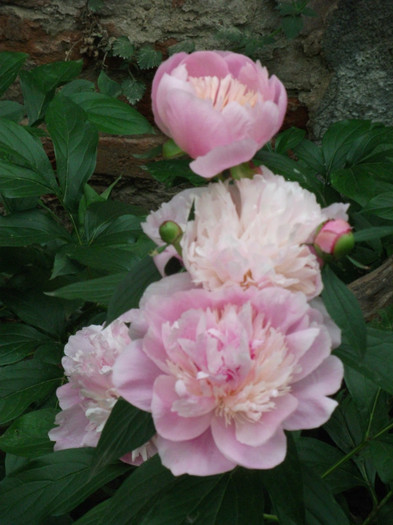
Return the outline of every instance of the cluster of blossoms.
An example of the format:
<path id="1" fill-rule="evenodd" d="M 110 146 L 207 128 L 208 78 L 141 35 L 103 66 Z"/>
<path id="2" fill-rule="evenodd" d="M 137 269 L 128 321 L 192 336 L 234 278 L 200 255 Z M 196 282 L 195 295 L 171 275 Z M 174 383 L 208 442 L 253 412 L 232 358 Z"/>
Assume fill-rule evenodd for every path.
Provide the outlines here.
<path id="1" fill-rule="evenodd" d="M 147 288 L 138 306 L 107 327 L 90 326 L 69 339 L 63 363 L 69 382 L 57 391 L 62 410 L 56 418 L 57 427 L 49 433 L 56 449 L 95 445 L 113 406 L 119 395 L 141 410 L 151 412 L 157 434 L 148 443 L 122 460 L 137 463 L 158 451 L 162 462 L 175 474 L 211 475 L 231 470 L 237 465 L 268 470 L 283 461 L 286 453 L 285 430 L 313 429 L 327 422 L 337 403 L 329 397 L 339 389 L 343 375 L 342 363 L 330 353 L 340 342 L 340 333 L 318 297 L 322 289 L 321 257 L 342 251 L 343 238 L 351 241 L 351 230 L 347 222 L 347 205 L 337 203 L 322 209 L 312 193 L 264 168 L 249 166 L 243 179 L 213 182 L 202 188 L 184 190 L 147 217 L 142 229 L 159 246 L 154 260 L 163 278 Z M 251 160 L 258 149 L 280 129 L 286 109 L 286 92 L 280 81 L 255 62 L 235 53 L 199 52 L 190 55 L 179 53 L 159 67 L 153 85 L 153 109 L 158 127 L 194 159 L 189 166 L 207 179 Z M 166 276 L 170 259 L 177 258 L 184 271 Z"/>

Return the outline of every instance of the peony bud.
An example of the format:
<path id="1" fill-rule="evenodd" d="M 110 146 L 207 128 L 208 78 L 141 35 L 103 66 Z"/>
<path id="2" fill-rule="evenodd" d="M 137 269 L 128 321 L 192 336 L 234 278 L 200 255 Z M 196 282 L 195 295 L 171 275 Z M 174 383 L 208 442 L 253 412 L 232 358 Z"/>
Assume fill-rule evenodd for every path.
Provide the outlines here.
<path id="1" fill-rule="evenodd" d="M 163 222 L 159 228 L 159 234 L 161 238 L 165 243 L 174 245 L 177 242 L 179 242 L 183 232 L 179 225 L 173 221 L 170 220 Z"/>
<path id="2" fill-rule="evenodd" d="M 314 241 L 314 247 L 317 255 L 325 259 L 332 255 L 335 258 L 341 258 L 350 252 L 353 248 L 355 242 L 351 226 L 345 221 L 341 219 L 337 219 L 335 220 L 330 220 L 324 223 L 317 232 Z"/>

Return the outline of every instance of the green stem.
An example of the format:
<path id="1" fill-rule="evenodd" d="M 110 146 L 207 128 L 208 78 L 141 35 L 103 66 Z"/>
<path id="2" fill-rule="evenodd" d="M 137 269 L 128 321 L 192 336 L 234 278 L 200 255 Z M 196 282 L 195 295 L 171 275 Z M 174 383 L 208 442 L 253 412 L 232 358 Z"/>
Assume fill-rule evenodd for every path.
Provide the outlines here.
<path id="1" fill-rule="evenodd" d="M 379 503 L 370 513 L 367 517 L 362 524 L 363 525 L 370 525 L 381 508 L 389 501 L 393 494 L 393 490 L 390 490 L 386 495 Z"/>
<path id="2" fill-rule="evenodd" d="M 378 388 L 374 401 L 370 415 L 368 426 L 365 435 L 365 436 L 366 441 L 369 437 L 371 429 L 371 427 L 375 412 L 379 397 L 380 396 L 381 388 Z"/>
<path id="3" fill-rule="evenodd" d="M 279 523 L 279 520 L 277 516 L 275 515 L 270 514 L 266 514 L 264 513 L 263 515 L 264 519 L 272 521 Z"/>
<path id="4" fill-rule="evenodd" d="M 376 439 L 388 431 L 393 428 L 393 422 L 392 422 L 381 430 L 375 435 L 364 440 L 351 451 L 338 461 L 331 467 L 324 472 L 320 477 L 324 478 L 330 474 L 344 463 L 354 456 L 368 444 L 372 440 Z"/>

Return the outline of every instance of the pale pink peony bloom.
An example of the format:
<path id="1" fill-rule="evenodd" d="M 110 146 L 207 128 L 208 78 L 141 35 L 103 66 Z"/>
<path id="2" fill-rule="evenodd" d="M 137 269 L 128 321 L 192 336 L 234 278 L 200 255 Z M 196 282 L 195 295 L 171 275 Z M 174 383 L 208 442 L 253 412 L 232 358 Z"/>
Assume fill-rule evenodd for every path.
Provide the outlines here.
<path id="1" fill-rule="evenodd" d="M 343 368 L 339 359 L 331 355 L 331 349 L 339 344 L 341 334 L 318 299 L 311 306 L 303 294 L 273 287 L 263 289 L 234 287 L 212 292 L 194 287 L 187 273 L 167 277 L 149 287 L 142 299 L 139 311 L 135 311 L 131 332 L 133 341 L 118 358 L 114 366 L 113 380 L 119 393 L 132 404 L 152 414 L 157 433 L 156 444 L 162 463 L 175 474 L 212 475 L 233 469 L 236 465 L 256 469 L 269 469 L 283 461 L 286 454 L 286 438 L 283 430 L 314 429 L 327 421 L 338 403 L 328 397 L 339 389 L 343 375 Z"/>
<path id="2" fill-rule="evenodd" d="M 209 178 L 228 168 L 250 160 L 258 150 L 273 137 L 281 127 L 287 107 L 287 96 L 284 86 L 276 76 L 269 77 L 267 71 L 259 62 L 255 63 L 247 57 L 236 53 L 219 51 L 199 51 L 191 54 L 181 53 L 176 54 L 160 65 L 153 80 L 152 91 L 153 112 L 157 126 L 195 160 L 189 165 L 194 172 L 204 177 Z"/>
<path id="3" fill-rule="evenodd" d="M 184 190 L 177 194 L 168 202 L 161 205 L 159 209 L 151 213 L 147 216 L 146 221 L 141 225 L 145 234 L 156 243 L 158 247 L 162 247 L 166 245 L 160 236 L 159 229 L 162 224 L 167 221 L 174 221 L 184 231 L 191 211 L 195 196 L 203 192 L 206 188 L 194 188 Z M 181 257 L 173 246 L 169 245 L 160 253 L 154 254 L 154 261 L 161 275 L 165 276 L 165 266 L 173 256 L 181 261 Z"/>
<path id="4" fill-rule="evenodd" d="M 95 447 L 99 440 L 101 433 L 113 407 L 120 397 L 112 382 L 112 368 L 116 359 L 131 341 L 128 332 L 128 326 L 122 321 L 128 318 L 123 316 L 123 320 L 118 319 L 105 328 L 95 325 L 84 328 L 71 337 L 65 347 L 65 356 L 62 360 L 62 364 L 69 382 L 57 389 L 57 394 L 62 411 L 57 414 L 55 422 L 58 426 L 49 432 L 49 438 L 56 442 L 53 450 L 84 447 Z M 123 457 L 122 460 L 131 464 L 138 465 L 156 452 L 153 442 L 149 442 Z"/>
<path id="5" fill-rule="evenodd" d="M 240 179 L 233 184 L 225 183 L 211 183 L 207 190 L 194 198 L 195 219 L 188 223 L 181 241 L 183 263 L 191 275 L 194 283 L 210 290 L 239 285 L 245 289 L 251 286 L 263 287 L 272 285 L 303 292 L 309 299 L 318 295 L 322 289 L 320 267 L 316 256 L 308 245 L 313 242 L 317 227 L 327 219 L 339 217 L 347 219 L 346 210 L 349 205 L 337 204 L 321 210 L 314 194 L 304 189 L 296 182 L 290 182 L 263 167 L 253 179 Z"/>

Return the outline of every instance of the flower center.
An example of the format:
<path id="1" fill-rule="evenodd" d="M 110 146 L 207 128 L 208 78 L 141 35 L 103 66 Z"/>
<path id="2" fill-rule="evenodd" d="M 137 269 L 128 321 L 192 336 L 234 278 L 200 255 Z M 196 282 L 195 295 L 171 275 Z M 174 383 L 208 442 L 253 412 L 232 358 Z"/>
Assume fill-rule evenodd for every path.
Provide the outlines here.
<path id="1" fill-rule="evenodd" d="M 227 106 L 230 102 L 236 102 L 242 105 L 249 104 L 252 108 L 258 102 L 258 95 L 255 91 L 249 90 L 247 86 L 228 74 L 225 78 L 221 78 L 209 76 L 203 77 L 189 77 L 188 80 L 194 88 L 197 97 L 206 100 L 211 100 L 213 104 L 214 109 L 221 110 Z"/>

